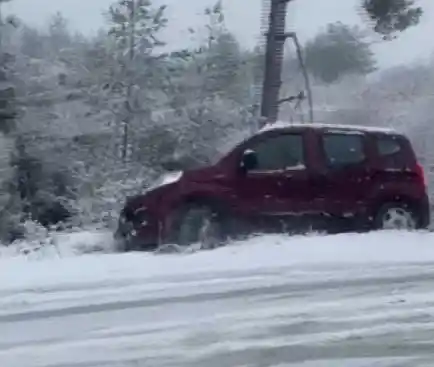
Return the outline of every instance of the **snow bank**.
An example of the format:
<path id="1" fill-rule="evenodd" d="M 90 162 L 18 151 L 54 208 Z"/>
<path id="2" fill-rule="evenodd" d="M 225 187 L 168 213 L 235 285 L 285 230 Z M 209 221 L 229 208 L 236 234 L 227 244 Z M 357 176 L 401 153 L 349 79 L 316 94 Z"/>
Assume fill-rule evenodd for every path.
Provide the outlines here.
<path id="1" fill-rule="evenodd" d="M 21 283 L 22 285 L 34 283 L 55 284 L 60 281 L 68 283 L 87 282 L 91 279 L 95 282 L 104 282 L 110 279 L 145 279 L 169 275 L 173 277 L 191 274 L 261 270 L 269 268 L 306 266 L 311 265 L 335 266 L 353 264 L 414 263 L 434 262 L 434 234 L 426 232 L 407 233 L 403 232 L 381 232 L 365 234 L 346 234 L 331 236 L 301 236 L 291 237 L 280 235 L 261 236 L 237 243 L 220 249 L 189 254 L 157 255 L 145 253 L 111 254 L 93 254 L 77 257 L 73 255 L 96 249 L 104 249 L 109 253 L 111 244 L 111 233 L 95 231 L 56 236 L 57 245 L 46 246 L 36 253 L 18 257 L 13 255 L 23 252 L 18 246 L 3 250 L 0 262 L 0 282 L 4 284 Z"/>
<path id="2" fill-rule="evenodd" d="M 434 358 L 432 345 L 433 325 L 432 319 L 434 242 L 434 234 L 389 232 L 302 237 L 262 236 L 213 251 L 161 256 L 143 253 L 74 255 L 81 246 L 88 248 L 105 242 L 107 233 L 83 232 L 58 238 L 61 256 L 53 254 L 45 257 L 17 256 L 0 258 L 0 345 L 0 365 L 5 367 L 90 366 L 124 367 L 129 366 L 208 366 L 231 367 L 259 365 L 276 366 L 390 366 L 395 363 L 414 366 Z"/>
<path id="3" fill-rule="evenodd" d="M 98 252 L 111 252 L 113 248 L 112 234 L 107 231 L 101 230 L 90 230 L 70 233 L 61 232 L 44 235 L 43 237 L 25 241 L 19 241 L 9 246 L 0 246 L 0 261 L 19 256 L 23 256 L 27 259 L 46 259 L 60 257 L 69 257 L 87 253 Z"/>

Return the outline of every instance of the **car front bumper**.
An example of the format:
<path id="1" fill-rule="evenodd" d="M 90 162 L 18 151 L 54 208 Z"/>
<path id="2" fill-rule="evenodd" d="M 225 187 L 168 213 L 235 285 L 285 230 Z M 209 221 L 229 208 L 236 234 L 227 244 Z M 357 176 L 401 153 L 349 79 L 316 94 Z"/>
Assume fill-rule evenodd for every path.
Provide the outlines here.
<path id="1" fill-rule="evenodd" d="M 158 247 L 158 224 L 152 221 L 146 221 L 142 220 L 139 224 L 127 219 L 123 212 L 122 212 L 119 218 L 118 225 L 114 235 L 117 250 L 121 252 L 145 250 L 152 250 Z"/>

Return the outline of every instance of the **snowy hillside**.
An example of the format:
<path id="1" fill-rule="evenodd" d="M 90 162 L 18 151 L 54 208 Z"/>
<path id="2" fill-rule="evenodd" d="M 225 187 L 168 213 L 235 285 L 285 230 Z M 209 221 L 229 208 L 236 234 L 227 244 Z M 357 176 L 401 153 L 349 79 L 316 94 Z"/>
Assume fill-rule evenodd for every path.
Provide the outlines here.
<path id="1" fill-rule="evenodd" d="M 431 366 L 434 359 L 434 279 L 432 268 L 434 257 L 434 235 L 429 233 L 385 233 L 361 235 L 345 235 L 321 237 L 261 237 L 219 250 L 186 255 L 114 254 L 75 256 L 77 247 L 111 246 L 104 233 L 74 235 L 59 242 L 59 253 L 50 252 L 38 257 L 34 255 L 11 257 L 4 253 L 0 263 L 0 366 L 6 367 L 175 366 L 239 367 L 244 366 L 356 367 Z"/>

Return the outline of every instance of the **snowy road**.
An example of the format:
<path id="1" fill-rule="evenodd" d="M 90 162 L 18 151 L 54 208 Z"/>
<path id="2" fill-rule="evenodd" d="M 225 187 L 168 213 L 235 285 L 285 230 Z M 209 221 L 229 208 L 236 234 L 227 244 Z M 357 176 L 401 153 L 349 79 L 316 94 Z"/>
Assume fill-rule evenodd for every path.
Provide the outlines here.
<path id="1" fill-rule="evenodd" d="M 156 367 L 166 366 L 189 367 L 262 367 L 270 366 L 331 367 L 375 367 L 434 366 L 434 234 L 377 233 L 365 235 L 345 235 L 325 237 L 286 238 L 277 236 L 258 238 L 241 245 L 190 255 L 155 256 L 144 254 L 116 254 L 73 256 L 62 249 L 60 258 L 56 253 L 41 257 L 11 257 L 4 255 L 0 260 L 0 367 L 76 367 L 113 366 Z"/>

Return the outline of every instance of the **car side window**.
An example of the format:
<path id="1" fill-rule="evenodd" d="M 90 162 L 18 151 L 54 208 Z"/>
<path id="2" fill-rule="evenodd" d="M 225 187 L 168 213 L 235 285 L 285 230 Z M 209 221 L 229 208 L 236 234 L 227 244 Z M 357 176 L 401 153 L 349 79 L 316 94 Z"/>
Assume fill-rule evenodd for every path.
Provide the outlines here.
<path id="1" fill-rule="evenodd" d="M 377 140 L 378 151 L 381 156 L 387 156 L 392 155 L 398 153 L 401 149 L 401 147 L 398 141 L 392 137 L 378 137 Z"/>
<path id="2" fill-rule="evenodd" d="M 284 134 L 279 136 L 271 137 L 253 145 L 250 149 L 254 150 L 257 156 L 258 161 L 258 165 L 255 171 L 272 171 L 281 170 L 298 167 L 296 168 L 304 167 L 305 162 L 304 155 L 303 137 L 302 134 Z"/>
<path id="3" fill-rule="evenodd" d="M 364 136 L 356 134 L 325 134 L 323 138 L 325 155 L 328 166 L 335 167 L 346 166 L 363 162 L 365 160 L 364 145 Z"/>

